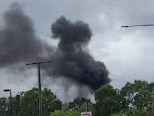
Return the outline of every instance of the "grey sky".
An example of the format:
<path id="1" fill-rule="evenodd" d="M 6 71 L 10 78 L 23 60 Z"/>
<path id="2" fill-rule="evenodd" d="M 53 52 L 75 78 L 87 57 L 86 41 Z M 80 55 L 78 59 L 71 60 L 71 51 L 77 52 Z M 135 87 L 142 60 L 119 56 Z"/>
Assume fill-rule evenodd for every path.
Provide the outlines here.
<path id="1" fill-rule="evenodd" d="M 120 87 L 128 81 L 133 81 L 134 79 L 138 79 L 145 80 L 150 82 L 154 82 L 154 53 L 154 38 L 153 40 L 154 32 L 154 27 L 138 27 L 125 29 L 120 27 L 121 25 L 142 24 L 148 24 L 154 23 L 154 0 L 92 0 L 0 0 L 0 25 L 2 25 L 2 15 L 9 7 L 12 2 L 16 1 L 22 4 L 25 11 L 32 19 L 35 25 L 36 32 L 42 39 L 50 41 L 53 46 L 57 43 L 50 40 L 51 34 L 50 27 L 53 22 L 62 15 L 66 16 L 69 19 L 74 20 L 72 21 L 80 20 L 84 21 L 89 24 L 91 29 L 93 33 L 93 36 L 89 46 L 90 53 L 95 57 L 95 59 L 103 61 L 107 66 L 110 72 L 110 78 L 114 81 L 110 82 L 116 87 Z M 15 93 L 20 87 L 20 90 L 24 90 L 31 87 L 36 85 L 37 79 L 27 78 L 28 79 L 21 84 L 20 80 L 12 81 L 16 78 L 24 76 L 29 75 L 30 72 L 25 72 L 25 74 L 21 74 L 17 72 L 12 74 L 13 73 L 6 73 L 10 69 L 0 69 L 0 74 L 4 77 L 0 77 L 0 88 L 1 92 L 6 86 L 14 89 Z M 54 85 L 54 91 L 57 91 L 58 87 Z M 37 77 L 34 70 L 33 77 Z M 4 93 L 0 92 L 0 96 Z M 57 93 L 60 97 L 61 95 Z M 14 75 L 14 77 L 11 76 Z"/>

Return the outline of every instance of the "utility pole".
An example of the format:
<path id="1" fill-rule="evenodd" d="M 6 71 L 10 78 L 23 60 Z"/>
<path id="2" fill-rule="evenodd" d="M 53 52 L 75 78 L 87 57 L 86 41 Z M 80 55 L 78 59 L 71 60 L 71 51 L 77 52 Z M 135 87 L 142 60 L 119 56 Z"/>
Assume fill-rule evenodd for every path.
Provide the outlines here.
<path id="1" fill-rule="evenodd" d="M 41 61 L 37 62 L 28 63 L 25 65 L 37 65 L 38 69 L 38 86 L 39 90 L 38 88 L 39 96 L 39 116 L 42 116 L 42 95 L 41 91 L 42 93 L 41 80 L 41 64 L 53 62 L 51 61 Z"/>

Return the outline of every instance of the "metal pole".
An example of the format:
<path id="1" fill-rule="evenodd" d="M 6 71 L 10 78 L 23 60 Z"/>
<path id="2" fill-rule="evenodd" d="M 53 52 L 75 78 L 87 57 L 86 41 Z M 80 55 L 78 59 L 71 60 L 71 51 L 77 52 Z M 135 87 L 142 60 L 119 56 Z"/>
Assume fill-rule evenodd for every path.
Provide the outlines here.
<path id="1" fill-rule="evenodd" d="M 9 98 L 9 106 L 8 110 L 10 114 L 10 116 L 12 116 L 13 112 L 12 107 L 12 94 L 11 89 L 4 89 L 4 92 L 9 92 L 10 93 Z"/>
<path id="2" fill-rule="evenodd" d="M 41 90 L 42 92 L 41 83 L 41 76 L 40 72 L 41 74 L 40 69 L 40 63 L 38 63 L 38 79 L 39 93 L 39 116 L 42 116 L 42 97 Z"/>
<path id="3" fill-rule="evenodd" d="M 51 61 L 38 61 L 40 62 L 36 62 L 25 64 L 28 65 L 37 65 L 38 67 L 38 85 L 39 99 L 39 116 L 42 116 L 42 95 L 41 91 L 42 93 L 41 82 L 41 64 L 46 63 L 53 62 Z"/>
<path id="4" fill-rule="evenodd" d="M 154 116 L 154 98 L 152 98 L 152 116 Z"/>
<path id="5" fill-rule="evenodd" d="M 150 26 L 154 26 L 154 24 L 145 24 L 143 25 L 130 25 L 120 26 L 123 28 L 136 27 L 140 27 L 145 26 L 143 27 Z"/>
<path id="6" fill-rule="evenodd" d="M 13 112 L 12 111 L 12 93 L 10 88 L 10 112 L 11 116 L 12 116 Z"/>

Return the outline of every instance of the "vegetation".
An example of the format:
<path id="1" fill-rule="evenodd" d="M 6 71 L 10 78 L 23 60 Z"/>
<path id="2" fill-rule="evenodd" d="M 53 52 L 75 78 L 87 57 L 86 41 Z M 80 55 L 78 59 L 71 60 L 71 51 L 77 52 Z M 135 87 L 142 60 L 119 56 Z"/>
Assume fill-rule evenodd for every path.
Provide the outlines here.
<path id="1" fill-rule="evenodd" d="M 69 109 L 71 109 L 76 110 L 81 112 L 86 111 L 92 111 L 93 104 L 90 102 L 91 101 L 84 98 L 78 98 L 76 99 L 72 102 L 69 103 L 68 108 Z"/>
<path id="2" fill-rule="evenodd" d="M 51 116 L 80 116 L 80 112 L 79 112 L 75 110 L 68 110 L 64 111 L 56 110 L 55 112 L 51 113 Z"/>
<path id="3" fill-rule="evenodd" d="M 52 93 L 50 89 L 45 88 L 42 92 L 43 110 L 43 116 L 80 116 L 80 112 L 85 111 L 92 111 L 93 115 L 94 116 L 153 116 L 152 111 L 153 108 L 152 104 L 154 104 L 154 83 L 149 83 L 145 81 L 141 81 L 137 80 L 139 81 L 134 81 L 134 83 L 126 83 L 126 85 L 119 90 L 114 88 L 110 85 L 105 85 L 99 88 L 95 93 L 95 97 L 96 103 L 94 104 L 90 102 L 91 101 L 84 98 L 80 98 L 74 99 L 74 101 L 68 103 L 62 106 L 62 102 Z M 12 98 L 13 116 L 38 116 L 38 88 L 34 88 L 30 90 L 25 92 L 22 92 L 18 95 Z M 9 100 L 3 97 L 1 98 L 0 99 L 0 116 L 9 116 L 10 112 L 10 104 Z"/>
<path id="4" fill-rule="evenodd" d="M 120 112 L 121 108 L 120 100 L 120 96 L 114 88 L 110 85 L 106 85 L 104 86 L 103 86 L 99 89 L 97 90 L 95 94 L 96 104 L 96 116 L 99 116 L 101 114 L 103 116 L 109 116 L 113 113 L 115 113 Z"/>
<path id="5" fill-rule="evenodd" d="M 18 95 L 12 98 L 12 103 L 13 113 L 12 111 L 13 116 L 38 116 L 38 89 L 36 88 L 34 88 L 30 90 L 25 92 L 22 92 Z M 55 110 L 61 110 L 62 108 L 62 102 L 52 93 L 50 89 L 45 88 L 42 92 L 42 97 L 43 105 L 42 103 L 43 112 L 43 116 L 47 116 L 52 112 Z M 9 103 L 9 99 L 7 102 L 6 98 L 0 98 L 0 116 L 5 116 L 10 114 L 10 107 L 8 108 Z"/>

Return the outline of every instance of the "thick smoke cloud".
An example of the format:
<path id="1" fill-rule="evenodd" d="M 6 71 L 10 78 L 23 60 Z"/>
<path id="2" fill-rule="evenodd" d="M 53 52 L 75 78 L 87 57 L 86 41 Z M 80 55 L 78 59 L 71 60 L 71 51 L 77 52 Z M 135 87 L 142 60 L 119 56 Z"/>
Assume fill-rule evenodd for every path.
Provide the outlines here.
<path id="1" fill-rule="evenodd" d="M 20 62 L 27 61 L 31 61 L 38 57 L 42 50 L 41 49 L 41 44 L 40 40 L 36 37 L 35 32 L 33 27 L 33 23 L 30 19 L 24 12 L 19 4 L 15 3 L 13 4 L 12 4 L 9 10 L 4 13 L 4 24 L 2 29 L 0 29 L 0 67 L 6 66 L 9 65 Z"/>
<path id="2" fill-rule="evenodd" d="M 85 85 L 89 89 L 93 91 L 97 89 L 102 85 L 110 82 L 110 79 L 108 77 L 109 72 L 103 62 L 95 61 L 93 57 L 88 53 L 87 47 L 92 35 L 92 33 L 88 25 L 81 21 L 74 22 L 68 21 L 65 17 L 61 17 L 53 24 L 51 28 L 53 36 L 53 39 L 59 39 L 58 47 L 56 49 L 56 53 L 53 49 L 53 47 L 46 44 L 40 39 L 36 36 L 33 23 L 29 17 L 25 13 L 19 4 L 15 3 L 11 5 L 9 10 L 4 13 L 4 24 L 0 31 L 0 68 L 8 67 L 13 64 L 17 67 L 19 67 L 18 63 L 22 63 L 24 64 L 31 61 L 44 60 L 48 59 L 52 59 L 52 63 L 44 65 L 41 67 L 47 75 L 53 81 L 57 79 L 57 78 L 63 80 L 63 85 L 68 93 L 71 84 L 77 86 L 78 90 L 78 96 L 84 96 L 88 95 L 84 87 Z M 47 84 L 46 79 L 41 80 Z"/>
<path id="3" fill-rule="evenodd" d="M 87 86 L 92 90 L 96 90 L 97 89 L 102 85 L 110 82 L 110 80 L 108 77 L 109 72 L 108 71 L 105 66 L 103 62 L 95 61 L 93 57 L 87 52 L 86 48 L 91 38 L 92 34 L 91 30 L 90 30 L 88 25 L 83 22 L 79 21 L 75 22 L 74 23 L 68 20 L 64 17 L 60 17 L 52 26 L 51 29 L 53 34 L 53 38 L 57 39 L 58 37 L 59 41 L 59 42 L 56 55 L 55 56 L 54 61 L 52 65 L 52 75 L 57 76 L 61 76 L 69 78 Z"/>
<path id="4" fill-rule="evenodd" d="M 75 23 L 72 23 L 64 17 L 62 17 L 58 19 L 52 26 L 53 39 L 54 38 L 59 38 L 60 40 L 59 44 L 59 48 L 65 52 L 65 51 L 69 52 L 68 51 L 72 52 L 76 50 L 81 48 L 82 46 L 90 41 L 90 37 L 92 36 L 92 33 L 87 24 L 83 23 L 84 22 L 79 21 Z"/>

